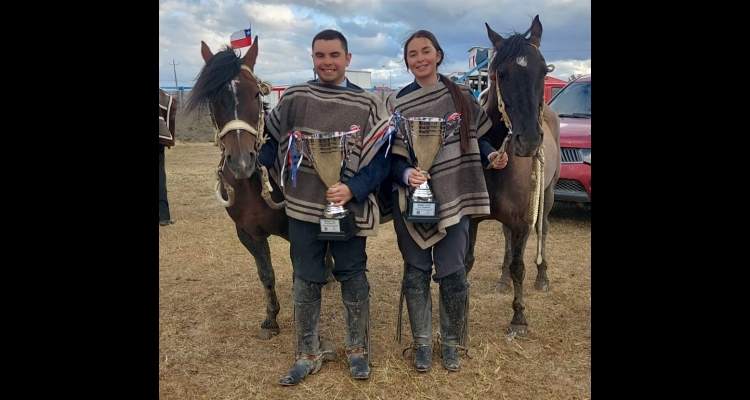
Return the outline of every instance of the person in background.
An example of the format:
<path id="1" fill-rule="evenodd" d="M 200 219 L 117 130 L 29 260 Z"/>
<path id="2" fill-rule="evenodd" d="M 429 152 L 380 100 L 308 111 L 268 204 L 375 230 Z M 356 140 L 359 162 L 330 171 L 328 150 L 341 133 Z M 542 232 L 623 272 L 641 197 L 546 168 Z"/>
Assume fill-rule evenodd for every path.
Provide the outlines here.
<path id="1" fill-rule="evenodd" d="M 165 147 L 170 148 L 174 145 L 176 112 L 178 101 L 159 87 L 159 226 L 167 226 L 175 222 L 171 217 L 169 206 L 166 181 L 165 158 Z"/>
<path id="2" fill-rule="evenodd" d="M 404 44 L 404 58 L 407 69 L 415 76 L 414 82 L 386 98 L 386 107 L 405 119 L 411 117 L 432 117 L 443 118 L 454 113 L 460 113 L 460 131 L 446 140 L 433 163 L 432 172 L 425 177 L 419 168 L 413 168 L 404 139 L 405 129 L 400 129 L 394 136 L 391 159 L 392 201 L 394 211 L 393 218 L 398 244 L 405 264 L 401 290 L 406 300 L 415 351 L 414 365 L 419 372 L 429 371 L 432 361 L 432 302 L 430 288 L 430 278 L 439 284 L 439 305 L 440 327 L 438 341 L 441 347 L 443 367 L 451 371 L 458 371 L 460 365 L 458 351 L 462 345 L 469 284 L 464 266 L 464 260 L 469 244 L 469 217 L 490 214 L 489 197 L 481 167 L 503 169 L 507 163 L 507 154 L 499 155 L 484 136 L 493 124 L 468 86 L 459 85 L 436 71 L 444 58 L 444 53 L 435 36 L 430 31 L 420 30 L 410 36 Z M 430 186 L 438 204 L 440 221 L 436 223 L 408 223 L 401 212 L 405 211 L 410 189 L 419 187 L 425 180 L 430 180 Z M 435 273 L 430 277 L 434 265 Z"/>

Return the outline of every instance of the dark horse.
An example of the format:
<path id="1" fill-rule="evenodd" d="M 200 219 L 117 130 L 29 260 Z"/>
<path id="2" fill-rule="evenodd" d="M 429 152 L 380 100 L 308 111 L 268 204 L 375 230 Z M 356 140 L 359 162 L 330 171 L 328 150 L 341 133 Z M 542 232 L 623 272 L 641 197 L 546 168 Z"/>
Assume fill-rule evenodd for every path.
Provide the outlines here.
<path id="1" fill-rule="evenodd" d="M 288 240 L 288 223 L 283 195 L 272 179 L 268 179 L 268 171 L 258 163 L 258 152 L 266 139 L 264 135 L 264 122 L 268 107 L 261 97 L 270 93 L 273 87 L 267 82 L 262 82 L 253 72 L 258 52 L 258 36 L 244 56 L 239 58 L 231 47 L 227 46 L 214 55 L 205 43 L 201 41 L 201 54 L 206 63 L 199 73 L 185 106 L 185 113 L 209 110 L 215 129 L 215 143 L 223 151 L 216 172 L 217 179 L 216 196 L 236 225 L 236 232 L 240 241 L 254 257 L 259 277 L 264 287 L 266 298 L 266 317 L 261 326 L 260 339 L 269 339 L 280 332 L 276 317 L 281 310 L 275 289 L 275 275 L 271 260 L 268 238 L 272 234 Z M 331 275 L 332 261 L 329 254 L 328 260 L 329 282 L 333 279 Z"/>
<path id="2" fill-rule="evenodd" d="M 524 254 L 530 231 L 535 228 L 538 240 L 536 258 L 537 270 L 535 289 L 549 291 L 545 245 L 548 228 L 548 215 L 554 203 L 554 187 L 560 173 L 559 118 L 544 102 L 544 78 L 554 68 L 547 65 L 539 49 L 542 33 L 542 26 L 537 15 L 526 33 L 514 33 L 505 39 L 485 24 L 495 53 L 489 68 L 491 82 L 484 108 L 492 121 L 492 129 L 487 133 L 494 148 L 508 153 L 508 163 L 504 169 L 485 169 L 484 174 L 490 198 L 491 214 L 481 218 L 472 219 L 470 223 L 470 245 L 465 264 L 468 275 L 473 265 L 478 223 L 492 218 L 502 223 L 505 247 L 501 276 L 495 289 L 499 292 L 508 292 L 512 280 L 514 295 L 512 307 L 514 312 L 510 325 L 510 333 L 525 335 L 528 325 L 524 312 L 523 285 L 525 274 Z"/>

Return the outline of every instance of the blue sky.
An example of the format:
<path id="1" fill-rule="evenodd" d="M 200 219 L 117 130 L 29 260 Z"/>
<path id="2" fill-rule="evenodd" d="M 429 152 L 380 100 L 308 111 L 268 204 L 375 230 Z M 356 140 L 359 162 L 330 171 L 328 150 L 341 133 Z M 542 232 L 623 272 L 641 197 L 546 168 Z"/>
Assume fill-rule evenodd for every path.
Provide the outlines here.
<path id="1" fill-rule="evenodd" d="M 200 53 L 200 43 L 204 40 L 214 53 L 229 43 L 229 37 L 235 31 L 251 26 L 253 39 L 258 34 L 259 55 L 255 70 L 262 80 L 271 82 L 275 86 L 283 86 L 312 79 L 311 40 L 316 33 L 327 28 L 337 29 L 346 36 L 353 57 L 348 70 L 370 70 L 372 85 L 388 85 L 391 78 L 394 89 L 414 81 L 403 62 L 403 41 L 416 30 L 425 29 L 434 33 L 445 52 L 445 59 L 438 71 L 445 74 L 469 70 L 469 49 L 473 46 L 490 47 L 485 22 L 494 30 L 504 36 L 514 31 L 524 32 L 528 29 L 534 16 L 538 14 L 543 27 L 541 50 L 547 62 L 556 65 L 552 76 L 565 80 L 572 74 L 591 73 L 591 0 L 433 0 L 425 1 L 403 0 L 265 0 L 261 2 L 230 0 L 159 0 L 159 86 L 175 86 L 175 74 L 178 86 L 191 86 L 204 63 Z"/>

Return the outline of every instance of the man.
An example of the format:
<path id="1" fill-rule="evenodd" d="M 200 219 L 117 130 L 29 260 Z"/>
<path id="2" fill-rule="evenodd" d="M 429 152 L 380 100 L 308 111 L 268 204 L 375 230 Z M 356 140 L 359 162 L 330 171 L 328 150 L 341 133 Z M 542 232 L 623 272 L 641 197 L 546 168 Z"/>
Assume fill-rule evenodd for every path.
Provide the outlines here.
<path id="1" fill-rule="evenodd" d="M 176 112 L 178 104 L 177 100 L 160 88 L 159 89 L 159 226 L 165 226 L 175 223 L 170 214 L 167 192 L 165 164 L 165 146 L 170 149 L 175 143 L 174 139 Z"/>
<path id="2" fill-rule="evenodd" d="M 346 322 L 346 352 L 352 377 L 356 379 L 368 379 L 370 374 L 368 349 L 369 285 L 366 275 L 366 237 L 376 235 L 381 216 L 373 193 L 388 173 L 390 165 L 386 157 L 387 146 L 382 146 L 382 135 L 387 127 L 388 113 L 380 98 L 347 81 L 345 71 L 351 60 L 346 38 L 337 30 L 323 30 L 312 40 L 312 57 L 317 79 L 288 87 L 277 105 L 267 117 L 265 125 L 270 137 L 261 150 L 260 162 L 280 174 L 270 174 L 284 190 L 287 200 L 286 212 L 289 218 L 290 254 L 293 266 L 296 336 L 296 361 L 292 369 L 278 383 L 287 386 L 296 385 L 308 375 L 319 371 L 322 361 L 318 329 L 321 301 L 321 287 L 326 284 L 325 255 L 329 245 L 335 264 L 332 275 L 340 282 Z M 306 156 L 298 166 L 296 159 L 289 161 L 291 134 L 297 132 L 302 134 L 344 132 L 357 131 L 345 137 L 348 148 L 342 168 L 341 181 L 329 188 L 323 182 Z M 348 240 L 319 240 L 320 220 L 327 201 L 338 207 L 344 207 L 354 214 L 359 231 Z"/>

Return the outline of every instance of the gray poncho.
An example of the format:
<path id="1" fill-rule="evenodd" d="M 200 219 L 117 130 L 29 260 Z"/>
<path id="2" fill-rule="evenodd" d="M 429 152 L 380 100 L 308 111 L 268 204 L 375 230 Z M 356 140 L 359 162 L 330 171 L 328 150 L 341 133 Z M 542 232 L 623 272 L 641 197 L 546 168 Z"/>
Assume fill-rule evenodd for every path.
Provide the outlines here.
<path id="1" fill-rule="evenodd" d="M 304 156 L 296 172 L 296 186 L 292 181 L 292 168 L 289 161 L 289 133 L 296 131 L 306 134 L 322 134 L 334 132 L 348 132 L 353 124 L 361 127 L 358 133 L 346 137 L 347 152 L 342 182 L 345 182 L 371 161 L 383 143 L 370 139 L 385 129 L 389 115 L 381 99 L 374 94 L 358 88 L 322 85 L 312 81 L 287 87 L 277 105 L 266 118 L 265 130 L 279 142 L 278 154 L 270 175 L 283 188 L 287 201 L 286 212 L 289 217 L 313 223 L 319 223 L 327 203 L 325 193 L 327 188 L 308 159 Z M 352 199 L 345 207 L 355 214 L 356 223 L 360 229 L 356 236 L 370 236 L 377 235 L 380 219 L 380 214 L 375 197 L 371 192 L 365 202 L 360 203 Z"/>
<path id="2" fill-rule="evenodd" d="M 493 124 L 468 87 L 460 86 L 471 111 L 470 137 L 467 154 L 461 155 L 459 131 L 445 141 L 445 146 L 440 149 L 429 172 L 431 179 L 428 183 L 433 192 L 438 203 L 440 220 L 437 224 L 426 224 L 405 222 L 411 236 L 420 247 L 424 249 L 432 246 L 443 238 L 446 234 L 445 228 L 457 224 L 463 216 L 477 216 L 490 214 L 489 197 L 484 178 L 477 139 L 487 132 Z M 441 81 L 396 99 L 397 92 L 391 94 L 386 101 L 387 109 L 396 111 L 403 117 L 435 117 L 442 118 L 457 111 L 449 91 Z M 405 122 L 401 122 L 398 133 L 394 137 L 392 152 L 403 156 L 411 162 L 404 143 Z M 407 207 L 406 197 L 411 188 L 399 185 L 399 207 L 402 213 Z M 404 218 L 395 214 L 393 218 Z"/>

